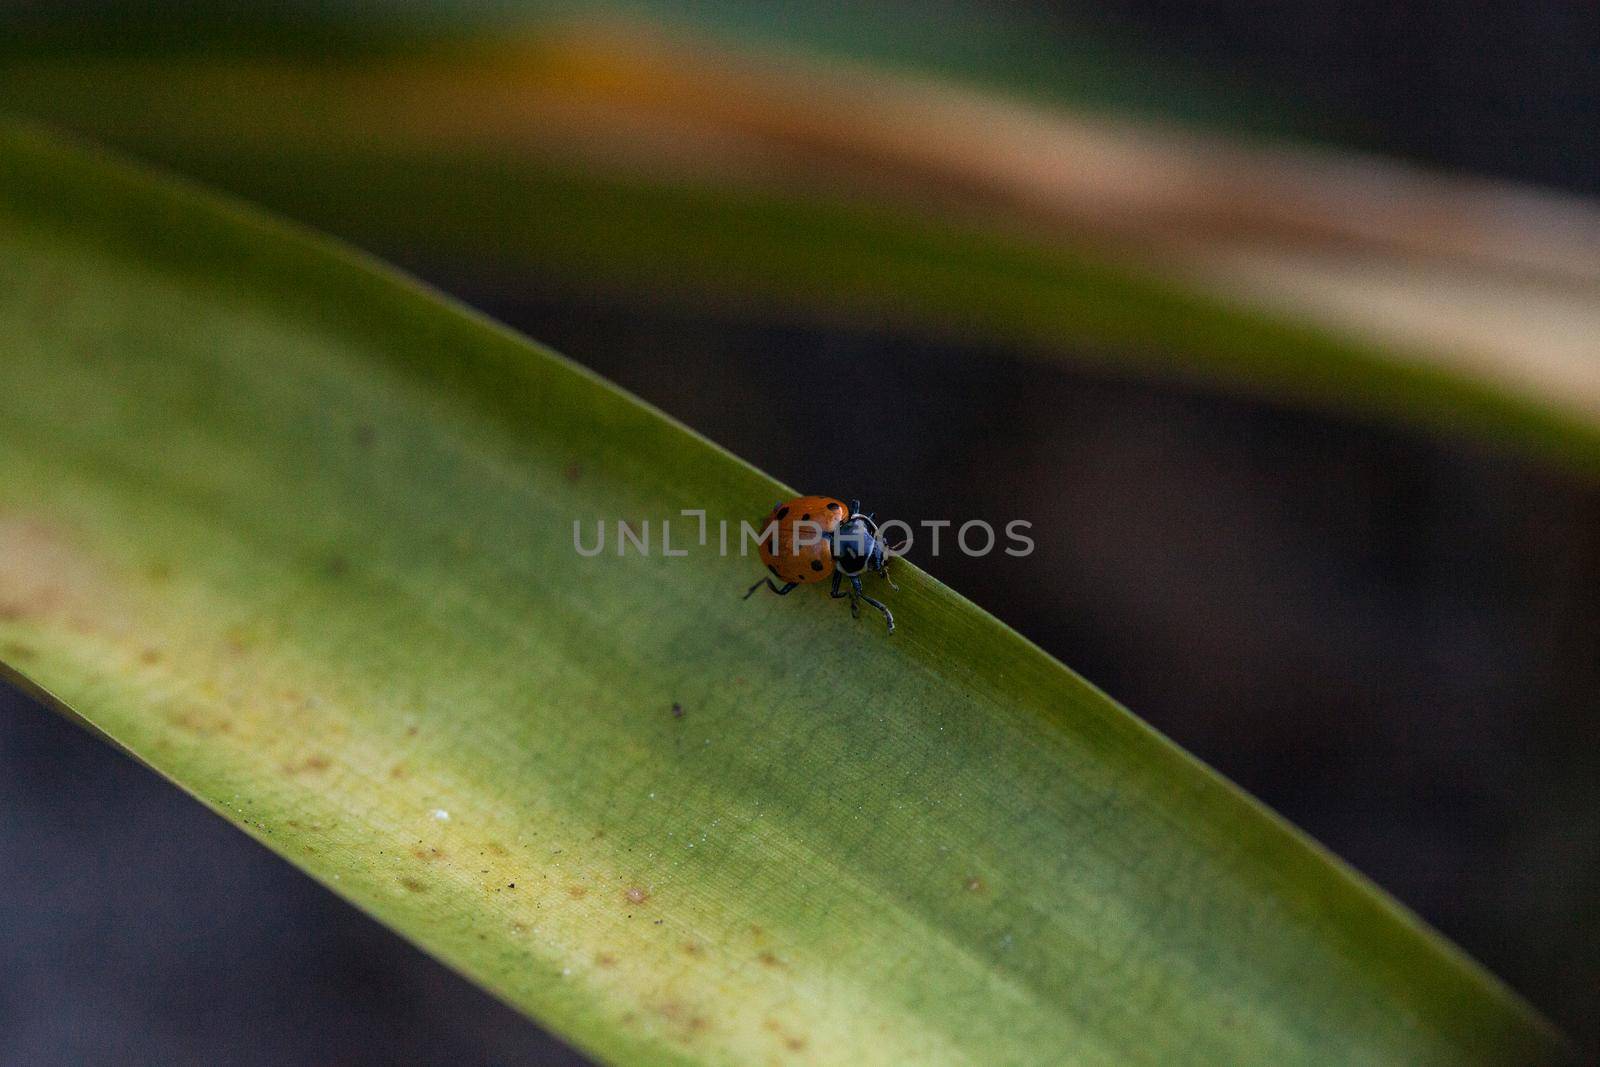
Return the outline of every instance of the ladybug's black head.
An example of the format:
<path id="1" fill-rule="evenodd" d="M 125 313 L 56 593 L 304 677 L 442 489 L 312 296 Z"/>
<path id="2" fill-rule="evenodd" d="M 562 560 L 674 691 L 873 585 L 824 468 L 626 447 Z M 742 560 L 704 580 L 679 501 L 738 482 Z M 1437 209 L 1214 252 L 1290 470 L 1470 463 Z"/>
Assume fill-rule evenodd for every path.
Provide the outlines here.
<path id="1" fill-rule="evenodd" d="M 851 501 L 851 515 L 839 525 L 832 534 L 832 551 L 836 567 L 848 576 L 858 575 L 868 570 L 882 572 L 886 565 L 886 551 L 878 536 L 878 528 L 871 515 L 864 515 L 857 512 L 858 502 Z"/>

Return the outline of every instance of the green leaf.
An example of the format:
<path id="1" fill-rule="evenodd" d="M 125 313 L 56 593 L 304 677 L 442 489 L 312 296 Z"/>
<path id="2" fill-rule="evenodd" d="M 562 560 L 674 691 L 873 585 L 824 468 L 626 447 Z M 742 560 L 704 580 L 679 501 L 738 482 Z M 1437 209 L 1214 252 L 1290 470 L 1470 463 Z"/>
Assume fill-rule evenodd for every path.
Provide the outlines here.
<path id="1" fill-rule="evenodd" d="M 10 126 L 0 133 L 0 656 L 22 678 L 356 904 L 597 1055 L 619 1062 L 1082 1063 L 1532 1063 L 1558 1055 L 1560 1040 L 1513 995 L 1366 883 L 1010 630 L 928 576 L 901 568 L 895 635 L 812 593 L 739 601 L 759 566 L 715 551 L 716 523 L 758 518 L 784 488 L 594 376 L 347 251 L 207 196 Z M 584 557 L 574 551 L 573 522 L 651 524 L 656 553 Z M 714 545 L 663 558 L 660 529 L 689 545 L 685 507 L 706 509 Z"/>

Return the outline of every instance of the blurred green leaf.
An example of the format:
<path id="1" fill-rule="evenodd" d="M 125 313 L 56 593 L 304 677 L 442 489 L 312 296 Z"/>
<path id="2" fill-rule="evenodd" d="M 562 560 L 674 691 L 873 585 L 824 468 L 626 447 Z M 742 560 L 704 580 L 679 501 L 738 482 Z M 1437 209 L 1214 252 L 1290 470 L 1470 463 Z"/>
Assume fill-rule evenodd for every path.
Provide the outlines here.
<path id="1" fill-rule="evenodd" d="M 895 83 L 885 100 L 802 99 L 809 75 L 757 57 L 749 68 L 701 43 L 663 44 L 648 29 L 550 21 L 479 35 L 457 23 L 431 37 L 415 27 L 358 44 L 326 28 L 291 47 L 274 35 L 234 28 L 251 45 L 171 54 L 171 38 L 148 34 L 109 52 L 72 44 L 0 58 L 0 104 L 174 168 L 463 286 L 553 286 L 753 312 L 833 317 L 1208 380 L 1270 396 L 1397 417 L 1530 450 L 1590 473 L 1600 469 L 1600 392 L 1590 371 L 1600 266 L 1559 211 L 1542 231 L 1516 229 L 1545 206 L 1438 195 L 1379 186 L 1397 205 L 1369 219 L 1360 200 L 1324 218 L 1326 187 L 1302 188 L 1270 167 L 1208 173 L 1216 193 L 1188 172 L 1202 156 L 1163 153 L 996 103 L 919 94 Z M 1066 135 L 1057 158 L 1063 173 L 1074 149 L 1108 154 L 1060 191 L 1049 168 L 986 171 L 985 142 L 961 139 L 1006 120 L 1024 123 L 997 151 L 1037 133 Z M 1140 198 L 1118 201 L 1119 188 L 1167 182 L 1179 199 L 1157 189 L 1150 203 L 1197 219 L 1165 218 L 1139 230 Z M 1042 222 L 1009 200 L 1061 194 L 1076 216 Z M 1451 229 L 1429 220 L 1460 217 L 1467 246 L 1413 247 Z M 1132 229 L 1096 230 L 1094 219 L 1132 213 Z M 1234 178 L 1246 183 L 1244 208 L 1228 203 Z M 1543 232 L 1568 235 L 1553 252 L 1538 247 Z M 1507 260 L 1474 273 L 1478 253 Z M 1258 202 L 1264 230 L 1250 231 Z M 874 88 L 870 75 L 846 88 Z M 1353 219 L 1367 231 L 1337 231 Z"/>
<path id="2" fill-rule="evenodd" d="M 597 378 L 344 250 L 205 195 L 12 127 L 0 127 L 0 648 L 9 669 L 338 892 L 593 1053 L 617 1062 L 1058 1063 L 1536 1063 L 1560 1052 L 1559 1040 L 1520 1001 L 1390 901 L 999 622 L 915 569 L 902 568 L 894 637 L 820 595 L 739 601 L 758 566 L 707 547 L 664 559 L 662 523 L 687 547 L 695 526 L 679 509 L 705 508 L 711 522 L 759 517 L 784 488 Z M 577 555 L 572 524 L 620 520 L 655 528 L 656 555 Z"/>
<path id="3" fill-rule="evenodd" d="M 805 4 L 753 4 L 736 0 L 529 0 L 512 6 L 468 0 L 411 0 L 405 4 L 292 0 L 254 7 L 195 0 L 179 8 L 106 0 L 89 10 L 23 9 L 8 14 L 8 34 L 0 39 L 0 57 L 65 60 L 117 56 L 354 59 L 419 55 L 475 41 L 528 35 L 553 24 L 603 19 L 705 34 L 741 46 L 798 46 L 856 62 L 959 79 L 1049 102 L 1148 115 L 1190 124 L 1282 135 L 1327 134 L 1335 123 L 1286 85 L 1247 85 L 1236 71 L 1225 76 L 1181 56 L 1156 51 L 1128 34 L 1113 32 L 1105 20 L 956 0 L 885 0 L 869 5 L 836 0 L 813 0 Z"/>

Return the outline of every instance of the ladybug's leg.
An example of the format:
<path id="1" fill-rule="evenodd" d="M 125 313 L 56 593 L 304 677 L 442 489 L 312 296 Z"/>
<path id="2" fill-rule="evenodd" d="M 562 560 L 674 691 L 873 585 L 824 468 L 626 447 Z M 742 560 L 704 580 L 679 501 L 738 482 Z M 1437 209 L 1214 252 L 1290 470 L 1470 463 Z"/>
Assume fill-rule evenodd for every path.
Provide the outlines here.
<path id="1" fill-rule="evenodd" d="M 798 583 L 787 583 L 781 588 L 774 584 L 771 578 L 763 578 L 752 586 L 747 592 L 742 599 L 747 599 L 756 591 L 764 585 L 768 587 L 776 594 L 782 596 L 787 594 L 797 587 Z"/>
<path id="2" fill-rule="evenodd" d="M 861 599 L 872 606 L 878 609 L 885 617 L 888 633 L 893 634 L 895 626 L 893 616 L 891 612 L 887 606 L 868 595 L 862 594 Z"/>
<path id="3" fill-rule="evenodd" d="M 856 593 L 852 590 L 840 590 L 838 584 L 846 579 L 844 571 L 834 571 L 834 589 L 830 589 L 828 595 L 836 600 L 841 600 L 846 597 L 850 597 L 850 619 L 859 619 L 862 610 L 856 606 Z M 857 579 L 849 579 L 854 584 Z"/>
<path id="4" fill-rule="evenodd" d="M 882 612 L 886 620 L 888 632 L 892 634 L 894 630 L 894 620 L 891 612 L 884 604 L 866 594 L 862 590 L 859 578 L 851 575 L 850 579 L 856 595 L 862 600 Z"/>

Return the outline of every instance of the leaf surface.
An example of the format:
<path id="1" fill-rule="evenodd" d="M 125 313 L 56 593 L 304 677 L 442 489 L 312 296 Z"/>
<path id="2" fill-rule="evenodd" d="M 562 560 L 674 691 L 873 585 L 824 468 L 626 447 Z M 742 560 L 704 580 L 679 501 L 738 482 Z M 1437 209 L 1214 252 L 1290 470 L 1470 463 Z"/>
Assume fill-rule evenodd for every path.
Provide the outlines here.
<path id="1" fill-rule="evenodd" d="M 16 127 L 0 126 L 0 656 L 10 670 L 350 900 L 597 1055 L 618 1062 L 1534 1063 L 1559 1053 L 1559 1039 L 1515 997 L 1379 893 L 1017 634 L 913 567 L 900 569 L 894 637 L 814 592 L 739 601 L 759 567 L 715 550 L 717 523 L 758 519 L 785 488 L 601 380 L 359 256 L 238 207 Z M 589 559 L 574 551 L 573 522 L 612 526 L 608 552 Z M 615 554 L 617 520 L 652 530 L 652 554 Z M 682 509 L 705 509 L 713 543 L 701 548 Z M 660 553 L 667 521 L 684 557 Z"/>

